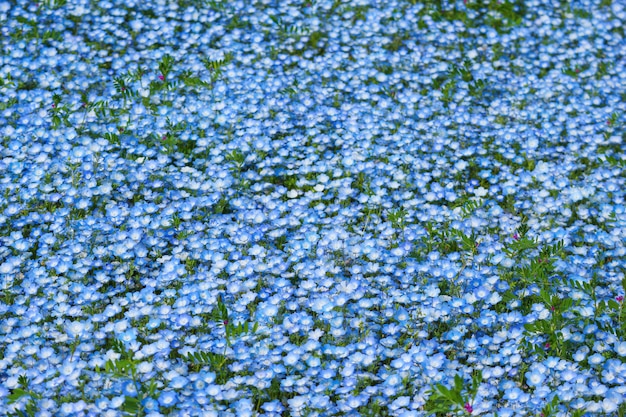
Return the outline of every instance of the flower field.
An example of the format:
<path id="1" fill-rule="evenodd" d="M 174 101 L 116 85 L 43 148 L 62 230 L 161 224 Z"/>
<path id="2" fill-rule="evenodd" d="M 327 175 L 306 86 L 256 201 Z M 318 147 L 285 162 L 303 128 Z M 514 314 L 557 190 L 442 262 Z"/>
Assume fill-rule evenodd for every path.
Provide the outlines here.
<path id="1" fill-rule="evenodd" d="M 620 0 L 236 0 L 75 0 L 0 0 L 0 416 L 292 416 L 494 416 L 626 416 L 626 4 Z"/>

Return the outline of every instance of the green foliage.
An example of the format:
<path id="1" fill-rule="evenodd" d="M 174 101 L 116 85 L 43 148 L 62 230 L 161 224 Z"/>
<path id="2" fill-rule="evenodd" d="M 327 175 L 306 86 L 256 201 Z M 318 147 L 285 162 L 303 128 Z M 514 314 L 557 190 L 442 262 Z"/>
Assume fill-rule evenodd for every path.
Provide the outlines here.
<path id="1" fill-rule="evenodd" d="M 125 104 L 127 100 L 133 99 L 132 98 L 137 96 L 137 93 L 130 87 L 126 78 L 124 77 L 116 77 L 113 82 L 116 90 L 118 94 L 122 96 Z"/>
<path id="2" fill-rule="evenodd" d="M 441 89 L 442 97 L 441 99 L 444 104 L 447 105 L 452 102 L 454 93 L 457 85 L 455 80 L 451 79 L 443 85 Z"/>
<path id="3" fill-rule="evenodd" d="M 523 1 L 519 0 L 515 2 L 493 0 L 489 0 L 488 7 L 495 15 L 488 14 L 486 17 L 485 23 L 491 26 L 500 32 L 502 32 L 511 27 L 521 25 L 526 9 Z M 480 2 L 472 3 L 471 4 L 480 4 Z"/>
<path id="4" fill-rule="evenodd" d="M 460 207 L 461 211 L 461 217 L 465 219 L 469 218 L 474 212 L 484 204 L 484 200 L 479 198 L 475 199 L 470 199 L 466 197 L 459 200 L 454 204 L 454 207 Z"/>
<path id="5" fill-rule="evenodd" d="M 543 408 L 541 414 L 544 417 L 552 417 L 556 416 L 557 412 L 559 411 L 558 408 L 560 401 L 558 395 L 554 395 L 554 396 L 551 401 L 546 404 Z"/>
<path id="6" fill-rule="evenodd" d="M 16 85 L 12 78 L 10 74 L 7 74 L 5 79 L 1 75 L 0 78 L 0 88 L 4 87 L 11 88 L 15 87 Z"/>
<path id="7" fill-rule="evenodd" d="M 315 50 L 319 55 L 323 54 L 324 50 L 323 41 L 327 36 L 326 32 L 316 31 L 309 34 L 309 38 L 306 44 L 307 50 Z"/>
<path id="8" fill-rule="evenodd" d="M 469 253 L 474 255 L 477 253 L 477 249 L 479 244 L 478 237 L 473 231 L 470 235 L 466 235 L 465 233 L 460 230 L 454 229 L 450 229 L 450 234 L 455 237 L 460 241 L 462 250 Z"/>
<path id="9" fill-rule="evenodd" d="M 94 111 L 97 117 L 101 118 L 107 115 L 111 116 L 112 114 L 112 109 L 111 109 L 108 101 L 100 100 L 92 103 L 88 104 L 88 108 L 90 111 Z"/>
<path id="10" fill-rule="evenodd" d="M 199 76 L 194 76 L 192 71 L 186 70 L 180 73 L 179 77 L 183 84 L 189 87 L 196 88 L 210 88 L 213 83 L 202 80 Z"/>
<path id="11" fill-rule="evenodd" d="M 544 288 L 550 286 L 549 280 L 555 271 L 554 261 L 557 256 L 561 256 L 563 248 L 563 242 L 561 241 L 553 245 L 547 245 L 541 248 L 539 256 L 525 263 L 519 262 L 515 268 L 516 274 L 522 282 L 527 284 L 534 283 L 541 283 Z M 535 249 L 538 245 L 536 240 L 530 240 L 525 237 L 519 239 L 504 250 L 508 254 L 518 255 L 523 251 L 531 249 Z"/>
<path id="12" fill-rule="evenodd" d="M 466 59 L 462 65 L 452 65 L 449 74 L 451 77 L 458 76 L 464 81 L 469 83 L 474 80 L 471 70 L 471 62 Z"/>
<path id="13" fill-rule="evenodd" d="M 483 92 L 487 86 L 487 82 L 483 79 L 479 79 L 469 84 L 469 94 L 472 96 L 477 98 L 482 96 Z"/>
<path id="14" fill-rule="evenodd" d="M 425 250 L 428 252 L 435 250 L 439 251 L 442 255 L 463 251 L 470 255 L 475 255 L 479 244 L 478 235 L 473 232 L 469 235 L 457 229 L 453 229 L 448 222 L 441 225 L 437 225 L 432 222 L 426 222 L 425 227 L 428 234 L 422 238 L 422 242 L 425 246 Z M 466 261 L 470 261 L 468 257 Z"/>
<path id="15" fill-rule="evenodd" d="M 539 246 L 538 242 L 536 238 L 528 238 L 526 234 L 528 230 L 528 228 L 523 218 L 522 225 L 518 229 L 514 236 L 513 241 L 507 243 L 503 251 L 509 256 L 513 258 L 517 257 L 528 251 L 534 250 Z"/>
<path id="16" fill-rule="evenodd" d="M 576 78 L 578 77 L 582 69 L 580 66 L 576 65 L 576 66 L 572 68 L 572 67 L 563 68 L 562 71 L 562 73 L 571 77 Z"/>
<path id="17" fill-rule="evenodd" d="M 550 295 L 546 289 L 540 291 L 540 298 L 546 308 L 551 312 L 549 317 L 545 319 L 540 319 L 533 322 L 525 324 L 525 330 L 531 335 L 535 334 L 547 337 L 547 342 L 543 347 L 544 350 L 554 352 L 559 358 L 568 359 L 570 353 L 568 347 L 563 337 L 562 330 L 572 322 L 564 318 L 564 313 L 568 311 L 573 305 L 573 300 L 569 298 L 562 298 L 557 295 Z M 529 346 L 534 353 L 543 352 L 541 348 Z"/>
<path id="18" fill-rule="evenodd" d="M 595 76 L 596 80 L 599 80 L 609 74 L 609 70 L 613 64 L 610 62 L 604 61 L 602 61 L 598 63 L 596 72 L 594 76 Z"/>
<path id="19" fill-rule="evenodd" d="M 134 376 L 136 372 L 136 367 L 137 363 L 130 359 L 120 359 L 118 360 L 110 360 L 105 363 L 105 372 L 110 374 L 117 378 L 124 378 L 130 376 Z"/>
<path id="20" fill-rule="evenodd" d="M 449 413 L 463 412 L 469 414 L 468 407 L 470 410 L 478 391 L 478 389 L 482 381 L 482 370 L 477 370 L 472 376 L 471 385 L 466 388 L 463 378 L 459 375 L 454 376 L 453 386 L 448 388 L 444 385 L 439 383 L 434 385 L 430 390 L 430 395 L 424 407 L 427 412 L 431 413 L 435 413 L 439 416 Z"/>
<path id="21" fill-rule="evenodd" d="M 42 0 L 42 5 L 47 8 L 55 10 L 60 8 L 66 5 L 67 4 L 67 0 Z"/>
<path id="22" fill-rule="evenodd" d="M 270 18 L 278 27 L 279 34 L 283 37 L 294 35 L 303 35 L 309 33 L 309 29 L 305 27 L 301 27 L 296 25 L 291 25 L 287 23 L 282 19 L 274 15 L 271 15 Z"/>
<path id="23" fill-rule="evenodd" d="M 168 77 L 168 76 L 173 68 L 174 62 L 174 58 L 168 54 L 167 54 L 162 57 L 160 62 L 158 66 L 160 72 L 166 81 Z"/>
<path id="24" fill-rule="evenodd" d="M 256 332 L 258 328 L 258 323 L 254 323 L 251 327 L 248 321 L 236 324 L 230 320 L 229 313 L 226 304 L 225 304 L 221 295 L 219 295 L 217 299 L 217 304 L 214 308 L 211 315 L 214 321 L 220 323 L 224 326 L 227 345 L 231 346 L 233 337 L 234 338 L 240 337 L 242 335 Z"/>
<path id="25" fill-rule="evenodd" d="M 108 132 L 104 134 L 104 138 L 109 142 L 112 144 L 119 145 L 120 143 L 120 139 L 119 135 L 111 132 Z"/>
<path id="26" fill-rule="evenodd" d="M 369 195 L 373 195 L 373 192 L 371 188 L 371 179 L 366 173 L 361 171 L 357 175 L 356 179 L 354 180 L 352 185 L 354 189 L 358 190 L 362 193 Z"/>
<path id="27" fill-rule="evenodd" d="M 236 171 L 240 171 L 243 167 L 245 162 L 246 157 L 239 149 L 235 149 L 225 156 L 225 159 L 233 164 L 233 166 Z"/>
<path id="28" fill-rule="evenodd" d="M 222 354 L 202 351 L 198 351 L 193 353 L 190 353 L 184 357 L 184 360 L 188 362 L 193 371 L 198 372 L 202 367 L 207 366 L 216 373 L 216 382 L 221 385 L 229 381 L 233 374 L 228 365 L 233 361 Z"/>
<path id="29" fill-rule="evenodd" d="M 399 229 L 403 230 L 406 226 L 406 219 L 408 212 L 403 208 L 398 208 L 400 209 L 390 210 L 387 216 L 392 225 L 395 229 Z"/>
<path id="30" fill-rule="evenodd" d="M 210 365 L 212 369 L 218 370 L 225 365 L 228 361 L 227 357 L 223 355 L 215 353 L 210 352 L 198 351 L 199 352 L 190 353 L 184 358 L 191 363 L 206 365 Z"/>
<path id="31" fill-rule="evenodd" d="M 142 78 L 146 73 L 146 69 L 145 69 L 140 66 L 138 66 L 134 71 L 128 70 L 126 76 L 125 74 L 125 79 L 130 82 L 140 82 Z"/>
<path id="32" fill-rule="evenodd" d="M 227 10 L 227 6 L 228 2 L 227 1 L 213 0 L 209 0 L 205 2 L 212 10 L 220 12 L 225 12 L 223 11 Z"/>
<path id="33" fill-rule="evenodd" d="M 588 11 L 580 8 L 575 8 L 573 11 L 574 16 L 578 18 L 584 19 L 588 19 L 592 18 L 592 14 Z"/>
<path id="34" fill-rule="evenodd" d="M 230 63 L 233 59 L 234 55 L 230 52 L 225 54 L 223 59 L 211 60 L 206 58 L 202 59 L 202 61 L 205 67 L 211 74 L 211 82 L 213 83 L 217 81 L 221 75 L 224 67 Z"/>
<path id="35" fill-rule="evenodd" d="M 359 407 L 358 412 L 359 410 L 360 415 L 366 417 L 382 417 L 389 416 L 389 411 L 381 405 L 380 401 L 376 399 L 377 400 L 371 400 L 367 405 Z"/>
<path id="36" fill-rule="evenodd" d="M 217 305 L 213 308 L 212 316 L 215 321 L 222 322 L 229 322 L 229 313 L 227 308 L 220 294 L 217 299 Z"/>
<path id="37" fill-rule="evenodd" d="M 626 313 L 624 305 L 625 301 L 623 295 L 619 296 L 614 299 L 599 299 L 597 295 L 597 289 L 600 284 L 597 274 L 594 274 L 592 280 L 589 282 L 575 280 L 571 280 L 567 283 L 570 287 L 583 292 L 591 299 L 594 313 L 593 320 L 600 330 L 613 334 L 621 339 L 626 338 Z M 622 294 L 626 294 L 626 278 L 622 278 L 621 285 Z M 604 321 L 603 317 L 609 319 Z"/>
<path id="38" fill-rule="evenodd" d="M 8 397 L 8 404 L 13 404 L 19 401 L 23 398 L 29 398 L 26 406 L 26 415 L 30 417 L 35 415 L 36 409 L 36 400 L 42 399 L 41 395 L 29 389 L 30 380 L 24 375 L 20 375 L 18 378 L 18 383 L 19 387 L 12 390 Z"/>
<path id="39" fill-rule="evenodd" d="M 610 116 L 608 122 L 609 126 L 615 126 L 617 123 L 620 117 L 620 113 L 616 112 L 613 112 Z"/>
<path id="40" fill-rule="evenodd" d="M 67 127 L 71 126 L 69 119 L 70 114 L 72 113 L 69 105 L 62 103 L 62 97 L 58 94 L 53 94 L 53 102 L 52 106 L 48 110 L 48 114 L 51 118 L 52 128 L 55 130 L 59 128 L 62 124 Z"/>
<path id="41" fill-rule="evenodd" d="M 289 95 L 289 97 L 293 97 L 297 94 L 297 90 L 293 87 L 286 87 L 280 90 L 279 89 L 279 93 L 283 95 Z"/>
<path id="42" fill-rule="evenodd" d="M 109 348 L 120 355 L 120 359 L 107 361 L 105 365 L 105 371 L 114 375 L 117 377 L 122 378 L 129 376 L 134 376 L 136 373 L 136 369 L 137 361 L 133 359 L 133 353 L 127 350 L 123 342 L 117 339 L 110 339 L 107 341 Z"/>
<path id="43" fill-rule="evenodd" d="M 5 102 L 0 102 L 0 111 L 10 108 L 18 103 L 18 99 L 15 97 L 11 97 Z"/>
<path id="44" fill-rule="evenodd" d="M 396 52 L 403 47 L 405 42 L 412 38 L 408 31 L 399 31 L 393 34 L 392 38 L 390 42 L 381 46 L 385 49 L 390 52 Z"/>
<path id="45" fill-rule="evenodd" d="M 252 394 L 253 399 L 253 403 L 255 406 L 255 411 L 260 412 L 263 404 L 276 400 L 281 400 L 285 401 L 293 397 L 296 394 L 289 392 L 283 392 L 281 389 L 281 378 L 273 378 L 271 382 L 269 387 L 265 389 L 259 389 L 256 387 L 250 387 Z"/>
<path id="46" fill-rule="evenodd" d="M 143 384 L 139 379 L 137 372 L 137 366 L 140 362 L 133 358 L 133 353 L 126 349 L 122 341 L 115 339 L 109 339 L 106 344 L 114 351 L 120 355 L 120 358 L 116 360 L 110 360 L 105 363 L 104 372 L 111 378 L 124 381 L 129 379 L 135 384 L 138 393 L 136 397 L 125 396 L 122 406 L 122 410 L 125 415 L 138 417 L 145 414 L 143 407 L 140 403 L 147 398 L 152 398 L 157 397 L 158 385 L 155 380 L 148 381 L 147 384 Z M 98 373 L 101 370 L 96 367 Z"/>
<path id="47" fill-rule="evenodd" d="M 216 214 L 227 214 L 232 213 L 232 210 L 230 206 L 228 198 L 224 196 L 220 198 L 220 199 L 214 206 L 212 211 Z"/>

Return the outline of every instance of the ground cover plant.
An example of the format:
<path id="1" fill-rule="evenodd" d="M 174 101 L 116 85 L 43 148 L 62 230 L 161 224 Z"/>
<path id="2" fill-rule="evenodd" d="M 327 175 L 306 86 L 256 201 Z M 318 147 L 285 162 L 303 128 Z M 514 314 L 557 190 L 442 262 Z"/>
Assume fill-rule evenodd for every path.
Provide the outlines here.
<path id="1" fill-rule="evenodd" d="M 625 137 L 626 79 L 624 2 L 616 0 L 456 0 L 333 0 L 1 1 L 0 11 L 0 414 L 14 416 L 452 416 L 626 416 L 626 282 Z"/>

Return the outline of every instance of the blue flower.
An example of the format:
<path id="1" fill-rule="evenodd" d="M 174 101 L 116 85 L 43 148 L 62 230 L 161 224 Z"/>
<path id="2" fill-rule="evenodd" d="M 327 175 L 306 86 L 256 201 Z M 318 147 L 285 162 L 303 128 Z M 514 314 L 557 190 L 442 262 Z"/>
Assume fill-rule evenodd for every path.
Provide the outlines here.
<path id="1" fill-rule="evenodd" d="M 142 404 L 145 410 L 148 411 L 158 411 L 159 409 L 159 402 L 156 400 L 152 398 L 144 398 L 146 399 L 142 400 Z"/>
<path id="2" fill-rule="evenodd" d="M 174 405 L 178 402 L 178 397 L 175 392 L 171 391 L 163 391 L 159 397 L 158 402 L 161 406 L 166 407 L 170 407 Z"/>
<path id="3" fill-rule="evenodd" d="M 530 386 L 535 387 L 541 386 L 545 380 L 546 376 L 544 371 L 536 367 L 532 368 L 528 371 L 527 371 L 525 375 L 526 379 L 526 383 Z"/>
<path id="4" fill-rule="evenodd" d="M 122 386 L 122 391 L 125 396 L 136 397 L 138 394 L 137 386 L 135 382 L 133 381 L 126 381 Z"/>

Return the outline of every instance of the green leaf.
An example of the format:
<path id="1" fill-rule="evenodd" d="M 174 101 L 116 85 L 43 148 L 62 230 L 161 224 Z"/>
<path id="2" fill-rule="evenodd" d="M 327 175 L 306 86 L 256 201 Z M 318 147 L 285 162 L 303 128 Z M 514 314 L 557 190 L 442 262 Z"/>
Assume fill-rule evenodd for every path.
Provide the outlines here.
<path id="1" fill-rule="evenodd" d="M 18 378 L 18 383 L 21 388 L 25 390 L 27 390 L 29 386 L 29 382 L 30 382 L 27 376 L 25 375 L 20 375 Z"/>
<path id="2" fill-rule="evenodd" d="M 139 410 L 140 410 L 140 402 L 138 398 L 131 397 L 129 396 L 125 396 L 125 399 L 122 407 L 124 412 L 131 415 L 135 416 L 137 415 Z"/>
<path id="3" fill-rule="evenodd" d="M 566 311 L 571 308 L 573 304 L 573 300 L 571 298 L 567 298 L 561 301 L 561 311 Z"/>
<path id="4" fill-rule="evenodd" d="M 459 392 L 463 389 L 463 380 L 460 375 L 455 375 L 454 380 L 455 390 Z"/>
<path id="5" fill-rule="evenodd" d="M 472 378 L 472 385 L 470 390 L 470 394 L 472 398 L 472 402 L 474 400 L 476 396 L 481 383 L 482 383 L 482 370 L 477 370 L 479 371 L 476 371 Z"/>
<path id="6" fill-rule="evenodd" d="M 167 54 L 162 57 L 160 64 L 159 62 L 159 69 L 162 75 L 163 75 L 166 79 L 168 75 L 172 68 L 174 63 L 174 59 L 168 54 Z"/>
<path id="7" fill-rule="evenodd" d="M 436 387 L 437 391 L 444 397 L 452 400 L 453 398 L 451 391 L 448 388 L 441 384 L 437 384 Z"/>
<path id="8" fill-rule="evenodd" d="M 30 392 L 20 388 L 15 388 L 12 393 L 8 396 L 8 404 L 12 404 L 18 401 L 23 397 L 31 395 L 30 394 Z"/>

